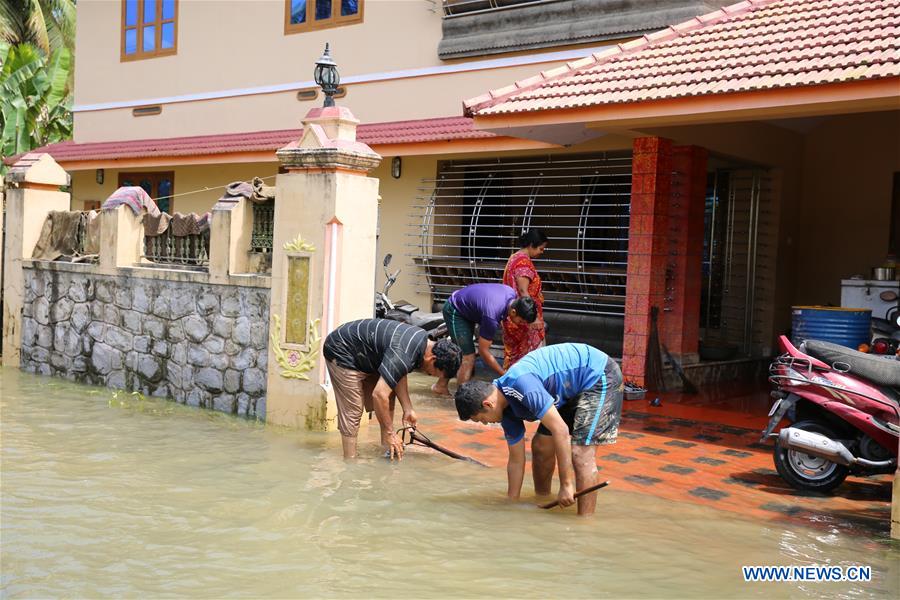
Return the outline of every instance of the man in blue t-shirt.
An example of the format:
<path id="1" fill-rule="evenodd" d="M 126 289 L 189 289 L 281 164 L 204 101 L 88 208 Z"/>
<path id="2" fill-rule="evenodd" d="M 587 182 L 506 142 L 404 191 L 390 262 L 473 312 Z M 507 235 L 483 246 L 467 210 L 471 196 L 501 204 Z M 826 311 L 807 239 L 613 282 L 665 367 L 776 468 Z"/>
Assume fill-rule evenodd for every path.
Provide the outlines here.
<path id="1" fill-rule="evenodd" d="M 562 506 L 572 506 L 576 489 L 584 489 L 596 484 L 596 446 L 615 443 L 622 409 L 623 381 L 619 366 L 601 351 L 586 344 L 566 343 L 540 348 L 528 354 L 492 383 L 473 381 L 461 385 L 454 396 L 460 420 L 484 423 L 501 423 L 509 448 L 508 475 L 508 498 L 519 499 L 524 476 L 525 456 L 525 420 L 542 422 L 532 442 L 532 466 L 536 495 L 549 495 L 554 467 L 559 466 L 560 489 L 557 497 Z M 597 494 L 591 493 L 578 498 L 578 515 L 591 515 L 594 511 Z"/>
<path id="2" fill-rule="evenodd" d="M 537 317 L 537 308 L 533 299 L 526 297 L 519 298 L 515 290 L 506 285 L 497 283 L 481 283 L 467 286 L 454 292 L 444 304 L 443 314 L 451 338 L 461 349 L 463 354 L 461 366 L 457 374 L 458 383 L 462 384 L 470 379 L 474 368 L 476 349 L 474 341 L 475 335 L 475 327 L 478 326 L 477 351 L 487 366 L 501 376 L 505 371 L 489 351 L 495 334 L 503 322 L 508 319 L 514 324 L 533 323 Z M 441 377 L 432 387 L 432 391 L 439 394 L 450 394 L 447 386 L 449 378 Z"/>

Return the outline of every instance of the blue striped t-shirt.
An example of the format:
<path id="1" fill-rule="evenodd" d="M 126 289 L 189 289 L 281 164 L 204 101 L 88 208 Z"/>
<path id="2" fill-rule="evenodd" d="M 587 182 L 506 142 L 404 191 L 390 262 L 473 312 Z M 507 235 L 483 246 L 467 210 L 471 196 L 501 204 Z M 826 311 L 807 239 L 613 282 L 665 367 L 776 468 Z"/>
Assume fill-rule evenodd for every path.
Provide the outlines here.
<path id="1" fill-rule="evenodd" d="M 608 358 L 606 354 L 591 346 L 579 343 L 564 343 L 544 347 L 531 352 L 519 361 L 504 374 L 493 382 L 503 393 L 508 403 L 501 422 L 508 445 L 514 445 L 524 437 L 525 431 L 524 421 L 539 421 L 553 404 L 559 409 L 567 402 L 595 385 L 604 373 Z"/>

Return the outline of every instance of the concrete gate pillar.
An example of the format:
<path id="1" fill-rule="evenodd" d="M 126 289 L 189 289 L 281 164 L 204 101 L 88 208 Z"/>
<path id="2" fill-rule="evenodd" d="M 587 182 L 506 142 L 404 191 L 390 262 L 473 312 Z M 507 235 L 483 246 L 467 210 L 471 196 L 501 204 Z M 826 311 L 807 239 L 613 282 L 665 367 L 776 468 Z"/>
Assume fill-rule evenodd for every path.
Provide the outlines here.
<path id="1" fill-rule="evenodd" d="M 22 314 L 24 299 L 24 280 L 22 260 L 31 258 L 45 220 L 51 211 L 67 211 L 70 207 L 70 193 L 59 191 L 59 187 L 70 185 L 70 176 L 49 154 L 29 153 L 18 160 L 5 176 L 6 192 L 5 238 L 2 256 L 3 262 L 3 312 L 2 360 L 4 366 L 19 367 L 20 361 Z"/>
<path id="2" fill-rule="evenodd" d="M 372 316 L 376 262 L 376 235 L 378 180 L 367 176 L 368 171 L 380 164 L 381 157 L 356 139 L 357 121 L 345 107 L 314 108 L 307 114 L 301 139 L 276 152 L 285 173 L 277 175 L 271 286 L 266 418 L 269 423 L 316 430 L 335 429 L 336 410 L 321 351 L 322 341 L 329 332 L 343 322 Z"/>

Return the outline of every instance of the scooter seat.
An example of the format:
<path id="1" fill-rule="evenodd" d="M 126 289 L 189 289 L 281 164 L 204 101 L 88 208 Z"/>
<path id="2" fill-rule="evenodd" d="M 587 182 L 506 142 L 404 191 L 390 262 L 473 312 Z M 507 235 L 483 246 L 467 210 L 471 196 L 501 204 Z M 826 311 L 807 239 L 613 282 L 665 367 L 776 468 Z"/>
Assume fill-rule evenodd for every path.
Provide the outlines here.
<path id="1" fill-rule="evenodd" d="M 436 327 L 442 323 L 444 319 L 442 313 L 428 313 L 414 312 L 410 317 L 410 324 L 421 328 L 427 331 Z"/>
<path id="2" fill-rule="evenodd" d="M 900 388 L 900 360 L 870 355 L 828 342 L 815 340 L 807 340 L 800 350 L 832 366 L 838 363 L 849 366 L 849 373 L 862 377 L 878 385 L 893 388 Z"/>

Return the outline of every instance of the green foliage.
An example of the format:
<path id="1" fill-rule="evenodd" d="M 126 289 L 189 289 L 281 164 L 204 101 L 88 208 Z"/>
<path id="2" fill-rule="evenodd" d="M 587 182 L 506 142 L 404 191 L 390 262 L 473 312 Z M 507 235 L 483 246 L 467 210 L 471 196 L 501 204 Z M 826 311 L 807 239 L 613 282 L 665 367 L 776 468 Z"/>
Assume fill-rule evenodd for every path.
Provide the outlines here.
<path id="1" fill-rule="evenodd" d="M 3 54 L 0 69 L 0 153 L 5 157 L 28 151 L 41 146 L 70 138 L 72 131 L 71 97 L 69 91 L 69 84 L 72 67 L 71 52 L 66 48 L 57 48 L 48 58 L 32 44 L 21 44 L 10 46 L 0 43 L 0 50 Z"/>
<path id="2" fill-rule="evenodd" d="M 0 38 L 10 45 L 17 45 L 25 43 L 32 44 L 48 56 L 60 48 L 65 48 L 74 53 L 76 0 L 0 0 Z"/>

